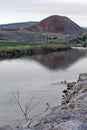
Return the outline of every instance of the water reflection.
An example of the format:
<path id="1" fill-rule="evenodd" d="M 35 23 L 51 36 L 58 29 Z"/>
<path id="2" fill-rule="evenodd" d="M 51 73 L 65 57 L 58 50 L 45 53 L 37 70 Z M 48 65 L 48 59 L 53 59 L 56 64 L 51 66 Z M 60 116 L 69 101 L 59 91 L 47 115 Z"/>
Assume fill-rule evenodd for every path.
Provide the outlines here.
<path id="1" fill-rule="evenodd" d="M 69 67 L 80 59 L 86 56 L 87 56 L 87 50 L 84 50 L 84 51 L 80 49 L 81 50 L 77 49 L 73 49 L 71 50 L 58 52 L 54 53 L 50 53 L 45 55 L 41 55 L 33 56 L 31 58 L 38 62 L 42 65 L 48 68 L 48 69 L 55 70 L 61 69 L 65 69 Z"/>

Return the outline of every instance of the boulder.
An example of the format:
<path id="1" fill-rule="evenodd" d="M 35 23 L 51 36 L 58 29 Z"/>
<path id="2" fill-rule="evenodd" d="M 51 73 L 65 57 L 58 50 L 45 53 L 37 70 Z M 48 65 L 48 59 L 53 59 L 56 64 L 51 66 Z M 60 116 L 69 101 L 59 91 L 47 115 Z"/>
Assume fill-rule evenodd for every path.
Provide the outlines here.
<path id="1" fill-rule="evenodd" d="M 80 121 L 76 120 L 69 120 L 69 121 L 61 123 L 60 124 L 55 126 L 54 128 L 60 130 L 79 130 L 79 125 L 80 127 L 82 123 Z"/>
<path id="2" fill-rule="evenodd" d="M 40 125 L 40 120 L 32 120 L 32 122 L 30 124 L 30 128 L 33 128 L 39 125 Z"/>

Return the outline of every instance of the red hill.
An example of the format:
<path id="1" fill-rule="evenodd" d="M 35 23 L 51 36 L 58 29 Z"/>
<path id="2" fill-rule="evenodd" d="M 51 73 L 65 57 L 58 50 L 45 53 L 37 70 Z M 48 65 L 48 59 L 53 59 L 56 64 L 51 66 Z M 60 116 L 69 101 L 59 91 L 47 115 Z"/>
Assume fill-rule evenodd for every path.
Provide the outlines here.
<path id="1" fill-rule="evenodd" d="M 55 15 L 48 17 L 45 19 L 30 27 L 23 28 L 25 29 L 25 30 L 37 32 L 45 32 L 56 33 L 71 34 L 76 34 L 84 32 L 84 29 L 79 26 L 71 20 L 69 18 L 62 16 Z"/>

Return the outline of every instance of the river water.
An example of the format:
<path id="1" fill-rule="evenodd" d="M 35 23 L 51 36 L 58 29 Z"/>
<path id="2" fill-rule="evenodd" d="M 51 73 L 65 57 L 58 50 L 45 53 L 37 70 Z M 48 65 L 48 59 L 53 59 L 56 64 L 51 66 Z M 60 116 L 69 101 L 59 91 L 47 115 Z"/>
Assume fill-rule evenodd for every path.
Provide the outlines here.
<path id="1" fill-rule="evenodd" d="M 35 116 L 36 115 L 42 112 L 46 109 L 46 104 L 47 102 L 52 106 L 61 104 L 62 95 L 62 91 L 66 88 L 66 84 L 61 84 L 61 81 L 67 80 L 65 81 L 69 82 L 76 81 L 78 77 L 79 73 L 87 72 L 87 49 L 84 49 L 80 48 L 78 49 L 74 49 L 66 51 L 56 52 L 58 53 L 52 53 L 45 55 L 40 55 L 29 57 L 24 57 L 16 59 L 12 59 L 0 60 L 0 126 L 7 124 L 13 125 L 16 126 L 23 118 L 23 116 L 19 108 L 16 103 L 13 95 L 17 93 L 18 90 L 22 104 L 22 106 L 32 98 L 33 98 L 32 102 L 30 104 L 30 109 L 32 109 L 33 110 L 29 113 L 29 117 Z M 32 106 L 35 105 L 34 107 Z"/>

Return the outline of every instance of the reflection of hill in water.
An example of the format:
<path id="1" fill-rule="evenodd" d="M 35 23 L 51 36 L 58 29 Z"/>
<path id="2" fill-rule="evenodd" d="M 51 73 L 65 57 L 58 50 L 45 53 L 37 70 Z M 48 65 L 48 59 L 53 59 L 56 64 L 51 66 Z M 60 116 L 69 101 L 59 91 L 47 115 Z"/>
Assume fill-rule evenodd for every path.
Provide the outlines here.
<path id="1" fill-rule="evenodd" d="M 48 68 L 53 70 L 60 69 L 65 69 L 73 64 L 78 60 L 81 58 L 86 56 L 87 54 L 87 50 L 72 49 L 72 50 L 58 52 L 54 53 L 50 53 L 46 55 L 40 55 L 31 57 L 36 61 L 37 61 L 44 66 Z"/>

